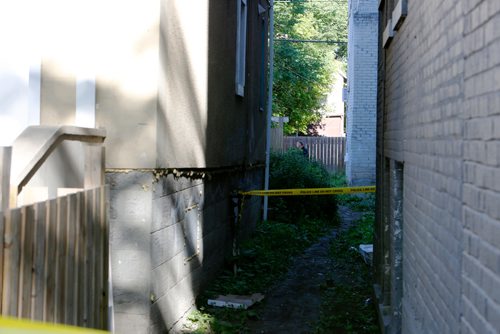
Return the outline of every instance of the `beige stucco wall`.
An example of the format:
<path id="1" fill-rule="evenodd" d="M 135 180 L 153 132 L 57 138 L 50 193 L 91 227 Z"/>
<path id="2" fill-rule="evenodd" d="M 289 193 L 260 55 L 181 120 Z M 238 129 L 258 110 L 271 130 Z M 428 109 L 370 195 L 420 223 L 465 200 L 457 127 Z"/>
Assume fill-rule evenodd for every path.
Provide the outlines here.
<path id="1" fill-rule="evenodd" d="M 161 12 L 160 54 L 161 66 L 159 85 L 158 124 L 158 149 L 160 166 L 194 166 L 201 167 L 205 165 L 205 150 L 207 121 L 208 75 L 208 1 L 177 1 L 162 1 Z"/>
<path id="2" fill-rule="evenodd" d="M 59 31 L 53 26 L 42 29 L 41 40 L 42 86 L 41 99 L 41 123 L 51 125 L 60 124 L 75 125 L 76 86 L 82 74 L 95 78 L 95 126 L 106 128 L 106 167 L 116 169 L 168 167 L 173 168 L 199 168 L 241 165 L 248 161 L 253 163 L 263 160 L 265 113 L 258 104 L 260 91 L 259 86 L 261 72 L 260 43 L 247 50 L 247 72 L 245 98 L 235 95 L 235 30 L 227 27 L 235 27 L 236 2 L 230 1 L 161 0 L 88 2 L 78 1 L 72 7 L 55 0 L 42 7 L 44 20 L 54 22 L 65 28 Z M 248 43 L 260 39 L 259 26 L 253 26 L 248 21 Z M 249 17 L 258 17 L 256 3 L 249 6 Z M 55 9 L 61 6 L 65 13 L 64 18 L 58 18 Z"/>
<path id="3" fill-rule="evenodd" d="M 107 128 L 106 151 L 106 167 L 111 168 L 154 168 L 156 161 L 156 121 L 158 64 L 159 14 L 160 0 L 136 0 L 134 1 L 113 1 L 104 4 L 100 8 L 102 12 L 101 29 L 96 37 L 100 42 L 98 69 L 96 73 L 96 126 Z"/>
<path id="4" fill-rule="evenodd" d="M 107 131 L 106 147 L 108 168 L 154 168 L 156 163 L 156 123 L 159 40 L 159 0 L 111 1 L 76 1 L 69 4 L 59 0 L 53 0 L 38 6 L 40 11 L 40 30 L 37 34 L 39 42 L 39 53 L 42 65 L 41 78 L 40 120 L 43 125 L 74 125 L 76 110 L 76 90 L 77 80 L 83 75 L 95 78 L 96 99 L 95 104 L 96 127 L 105 127 Z"/>
<path id="5" fill-rule="evenodd" d="M 75 118 L 76 85 L 75 74 L 64 69 L 59 68 L 57 59 L 47 57 L 42 61 L 41 74 L 40 119 L 41 125 L 53 125 L 74 124 Z"/>
<path id="6" fill-rule="evenodd" d="M 197 168 L 242 165 L 246 161 L 263 160 L 264 137 L 265 123 L 265 113 L 259 110 L 260 43 L 253 43 L 261 38 L 258 23 L 257 3 L 253 3 L 249 8 L 249 17 L 255 20 L 253 28 L 248 22 L 247 44 L 254 46 L 247 50 L 247 72 L 245 96 L 241 98 L 235 94 L 235 72 L 236 36 L 235 1 L 218 1 L 173 0 L 162 2 L 162 10 L 160 28 L 160 51 L 161 67 L 159 84 L 158 123 L 158 165 L 162 167 L 193 167 Z"/>

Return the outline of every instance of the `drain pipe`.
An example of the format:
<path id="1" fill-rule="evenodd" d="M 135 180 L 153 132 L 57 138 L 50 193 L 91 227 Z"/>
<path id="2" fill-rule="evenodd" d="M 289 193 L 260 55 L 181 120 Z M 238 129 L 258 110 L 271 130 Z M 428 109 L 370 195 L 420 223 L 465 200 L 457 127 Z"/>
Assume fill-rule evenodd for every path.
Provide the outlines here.
<path id="1" fill-rule="evenodd" d="M 267 191 L 269 188 L 269 177 L 270 173 L 269 169 L 270 165 L 271 130 L 272 106 L 273 82 L 274 70 L 274 0 L 270 0 L 269 3 L 269 70 L 268 91 L 267 112 L 266 145 L 265 177 L 265 183 L 264 187 Z M 265 196 L 264 199 L 263 216 L 263 220 L 267 220 L 268 214 L 268 196 Z"/>

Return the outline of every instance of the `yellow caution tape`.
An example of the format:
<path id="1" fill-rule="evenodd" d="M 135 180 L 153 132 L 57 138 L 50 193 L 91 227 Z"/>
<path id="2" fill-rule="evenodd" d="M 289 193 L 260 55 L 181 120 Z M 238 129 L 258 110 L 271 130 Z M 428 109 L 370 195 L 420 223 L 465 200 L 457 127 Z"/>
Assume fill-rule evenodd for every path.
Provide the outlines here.
<path id="1" fill-rule="evenodd" d="M 375 186 L 360 186 L 358 187 L 353 187 L 331 188 L 316 188 L 294 189 L 287 189 L 265 190 L 255 190 L 243 192 L 239 193 L 243 195 L 256 196 L 291 196 L 314 195 L 323 195 L 342 194 L 365 193 L 375 192 L 376 188 Z"/>
<path id="2" fill-rule="evenodd" d="M 36 322 L 24 319 L 9 318 L 5 317 L 0 317 L 0 334 L 41 334 L 45 333 L 78 334 L 100 334 L 109 333 L 109 332 L 100 330 L 83 328 L 65 325 Z"/>

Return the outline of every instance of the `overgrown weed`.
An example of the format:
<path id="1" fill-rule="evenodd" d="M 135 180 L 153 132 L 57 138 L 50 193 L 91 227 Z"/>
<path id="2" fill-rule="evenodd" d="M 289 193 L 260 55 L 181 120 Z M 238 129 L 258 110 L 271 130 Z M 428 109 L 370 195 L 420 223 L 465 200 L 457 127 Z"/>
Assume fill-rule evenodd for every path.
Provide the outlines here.
<path id="1" fill-rule="evenodd" d="M 364 196 L 343 195 L 339 196 L 323 196 L 318 203 L 316 196 L 308 196 L 300 201 L 281 198 L 276 198 L 272 203 L 274 220 L 258 223 L 251 239 L 241 243 L 239 256 L 227 259 L 227 265 L 218 277 L 197 299 L 198 311 L 190 314 L 184 333 L 248 333 L 247 320 L 259 318 L 259 305 L 247 310 L 239 310 L 207 306 L 207 300 L 218 295 L 232 294 L 245 295 L 259 292 L 264 293 L 287 273 L 294 257 L 300 254 L 337 224 L 336 201 L 362 211 L 373 211 L 374 203 L 374 195 Z M 342 328 L 341 332 L 354 333 L 369 333 L 377 328 L 373 321 L 373 313 L 368 312 L 370 307 L 366 302 L 371 294 L 371 281 L 369 269 L 355 252 L 349 247 L 361 243 L 370 243 L 373 235 L 373 213 L 367 213 L 355 227 L 340 235 L 339 240 L 332 245 L 331 253 L 336 262 L 337 269 L 351 285 L 337 282 L 333 285 L 325 284 L 323 307 L 321 318 L 316 327 L 316 333 L 335 333 L 334 328 Z M 345 186 L 345 177 L 325 175 L 320 165 L 308 161 L 296 152 L 291 151 L 288 156 L 274 159 L 276 173 L 270 175 L 279 185 L 271 183 L 273 189 L 281 188 Z M 234 262 L 238 269 L 235 277 L 233 270 Z M 290 173 L 292 180 L 286 180 L 286 173 Z M 331 277 L 327 282 L 335 282 Z M 281 168 L 276 167 L 281 162 Z"/>

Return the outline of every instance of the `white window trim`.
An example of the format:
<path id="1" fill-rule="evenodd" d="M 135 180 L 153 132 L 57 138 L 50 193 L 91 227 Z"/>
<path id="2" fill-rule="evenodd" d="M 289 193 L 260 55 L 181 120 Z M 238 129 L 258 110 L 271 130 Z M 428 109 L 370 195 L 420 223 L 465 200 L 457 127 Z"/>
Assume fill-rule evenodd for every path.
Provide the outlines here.
<path id="1" fill-rule="evenodd" d="M 386 48 L 390 45 L 389 44 L 393 38 L 394 36 L 394 31 L 392 28 L 392 19 L 388 19 L 386 27 L 383 33 L 383 47 Z"/>
<path id="2" fill-rule="evenodd" d="M 408 7 L 407 0 L 399 0 L 394 9 L 392 13 L 392 30 L 397 31 L 402 24 L 408 13 Z"/>
<path id="3" fill-rule="evenodd" d="M 247 13 L 248 11 L 247 0 L 237 0 L 237 29 L 236 52 L 236 64 L 235 87 L 236 95 L 244 96 L 245 79 L 246 51 L 247 20 Z"/>

